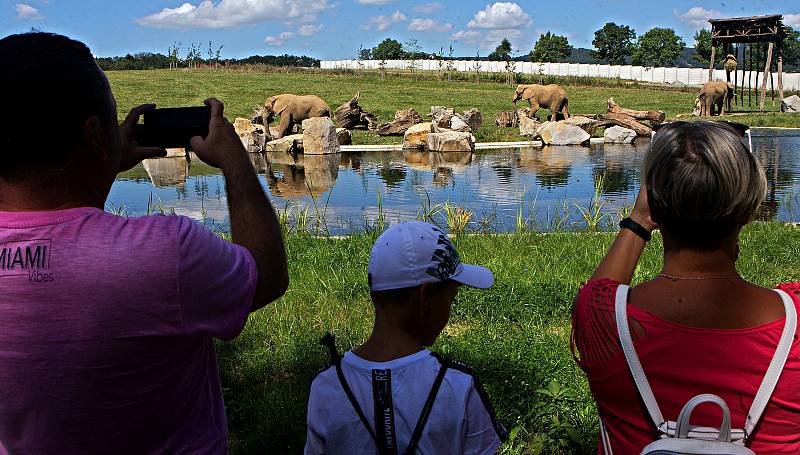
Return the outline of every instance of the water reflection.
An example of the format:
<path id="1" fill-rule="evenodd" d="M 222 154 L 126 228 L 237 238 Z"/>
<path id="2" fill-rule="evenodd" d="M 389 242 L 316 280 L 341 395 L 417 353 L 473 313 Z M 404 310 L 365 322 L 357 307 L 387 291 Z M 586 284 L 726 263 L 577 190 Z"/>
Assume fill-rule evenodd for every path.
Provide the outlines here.
<path id="1" fill-rule="evenodd" d="M 256 169 L 265 173 L 267 177 L 267 182 L 272 194 L 285 198 L 294 198 L 312 194 L 316 197 L 330 190 L 334 185 L 338 177 L 341 156 L 337 154 L 319 155 L 291 154 L 283 152 L 265 152 L 263 163 L 259 162 L 260 167 Z"/>
<path id="2" fill-rule="evenodd" d="M 189 174 L 189 163 L 187 157 L 167 157 L 169 158 L 149 159 L 143 160 L 143 166 L 153 185 L 157 187 L 165 187 L 185 184 Z"/>
<path id="3" fill-rule="evenodd" d="M 475 153 L 430 153 L 418 151 L 347 153 L 336 155 L 294 155 L 283 153 L 252 154 L 249 158 L 277 208 L 289 203 L 312 204 L 312 198 L 324 197 L 328 220 L 339 220 L 343 225 L 360 227 L 377 216 L 377 200 L 380 193 L 382 209 L 392 222 L 416 217 L 422 200 L 429 197 L 433 204 L 449 201 L 478 213 L 496 213 L 496 227 L 501 230 L 512 230 L 523 199 L 523 214 L 530 219 L 545 218 L 554 208 L 589 204 L 596 181 L 603 177 L 603 195 L 609 201 L 605 208 L 611 214 L 632 201 L 639 184 L 639 171 L 650 142 L 642 141 L 632 145 L 613 145 L 586 147 L 546 147 L 542 149 L 494 150 Z M 197 219 L 213 220 L 224 228 L 227 223 L 227 210 L 223 178 L 218 169 L 208 166 L 191 153 L 188 158 L 166 158 L 146 161 L 143 165 L 120 175 L 112 190 L 109 202 L 116 205 L 125 204 L 129 213 L 144 213 L 150 193 L 157 195 L 165 206 Z M 795 220 L 800 215 L 798 193 L 800 186 L 800 134 L 792 136 L 762 135 L 753 137 L 754 151 L 766 170 L 769 186 L 768 196 L 758 216 L 763 219 Z M 579 216 L 573 212 L 567 227 L 579 222 Z M 346 228 L 330 227 L 331 232 L 347 232 Z M 540 220 L 539 226 L 548 224 Z"/>

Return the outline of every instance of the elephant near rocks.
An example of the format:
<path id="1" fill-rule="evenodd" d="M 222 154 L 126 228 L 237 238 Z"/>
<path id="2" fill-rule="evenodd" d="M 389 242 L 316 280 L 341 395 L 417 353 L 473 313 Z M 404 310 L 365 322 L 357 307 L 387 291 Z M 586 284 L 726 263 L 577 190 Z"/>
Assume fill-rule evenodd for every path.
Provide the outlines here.
<path id="1" fill-rule="evenodd" d="M 280 116 L 280 122 L 275 140 L 281 138 L 286 135 L 291 134 L 295 125 L 300 125 L 302 121 L 314 117 L 331 117 L 331 111 L 328 105 L 318 96 L 312 95 L 281 94 L 269 97 L 265 102 L 263 107 L 258 106 L 255 108 L 256 114 L 253 119 L 253 123 L 260 123 L 265 125 L 269 125 L 276 115 Z"/>
<path id="2" fill-rule="evenodd" d="M 705 84 L 701 90 L 700 94 L 697 99 L 700 109 L 700 116 L 711 116 L 715 115 L 715 106 L 718 115 L 725 115 L 725 104 L 730 108 L 730 104 L 735 94 L 734 87 L 731 83 L 723 81 L 710 81 Z"/>
<path id="3" fill-rule="evenodd" d="M 518 85 L 512 98 L 512 102 L 516 112 L 516 103 L 520 100 L 527 100 L 530 104 L 530 108 L 529 117 L 533 117 L 540 107 L 551 110 L 551 121 L 556 121 L 558 112 L 562 113 L 565 119 L 569 118 L 568 101 L 565 90 L 560 85 L 554 84 L 545 85 L 533 84 L 522 84 Z"/>

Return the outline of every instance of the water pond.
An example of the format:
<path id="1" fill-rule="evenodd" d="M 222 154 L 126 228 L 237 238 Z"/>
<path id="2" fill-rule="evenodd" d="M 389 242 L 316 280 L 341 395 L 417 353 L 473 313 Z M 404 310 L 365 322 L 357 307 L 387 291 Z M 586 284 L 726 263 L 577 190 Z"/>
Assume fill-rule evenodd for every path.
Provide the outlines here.
<path id="1" fill-rule="evenodd" d="M 551 230 L 586 229 L 588 224 L 603 229 L 613 226 L 632 204 L 639 185 L 639 169 L 650 142 L 639 139 L 635 145 L 562 146 L 558 147 L 486 150 L 473 153 L 428 153 L 409 151 L 346 153 L 335 155 L 293 157 L 285 154 L 250 155 L 262 183 L 275 207 L 294 228 L 333 234 L 345 234 L 374 228 L 384 224 L 426 217 L 445 227 L 459 221 L 472 231 L 508 232 L 520 229 Z M 223 230 L 229 229 L 224 179 L 219 171 L 190 154 L 188 158 L 165 158 L 150 160 L 119 176 L 108 199 L 107 210 L 130 215 L 161 212 L 182 214 Z M 767 172 L 769 192 L 759 218 L 796 221 L 800 218 L 800 130 L 758 129 L 753 133 L 753 149 Z"/>

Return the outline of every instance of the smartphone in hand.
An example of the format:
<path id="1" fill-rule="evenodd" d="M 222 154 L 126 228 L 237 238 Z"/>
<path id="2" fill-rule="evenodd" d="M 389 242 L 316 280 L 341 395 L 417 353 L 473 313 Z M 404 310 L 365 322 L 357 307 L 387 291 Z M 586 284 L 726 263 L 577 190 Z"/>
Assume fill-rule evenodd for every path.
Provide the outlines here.
<path id="1" fill-rule="evenodd" d="M 191 150 L 190 139 L 195 136 L 207 137 L 208 133 L 211 111 L 209 106 L 202 106 L 198 107 L 188 107 L 155 109 L 144 114 L 142 123 L 134 126 L 134 138 L 139 146 L 150 146 L 166 148 L 184 148 Z"/>

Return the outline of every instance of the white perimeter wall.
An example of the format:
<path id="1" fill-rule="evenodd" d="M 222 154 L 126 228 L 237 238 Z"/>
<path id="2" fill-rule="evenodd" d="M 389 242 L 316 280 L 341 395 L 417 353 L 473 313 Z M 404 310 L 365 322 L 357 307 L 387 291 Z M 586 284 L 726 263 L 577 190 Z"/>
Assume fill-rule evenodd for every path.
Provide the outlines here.
<path id="1" fill-rule="evenodd" d="M 590 64 L 518 62 L 514 62 L 514 71 L 518 73 L 566 76 L 612 78 L 659 83 L 673 83 L 677 81 L 690 86 L 700 86 L 708 81 L 708 69 L 698 68 L 675 68 Z M 476 61 L 458 60 L 453 62 L 454 69 L 459 72 L 489 72 L 500 73 L 506 71 L 506 63 L 495 61 Z M 322 69 L 379 69 L 379 60 L 329 60 L 320 62 Z M 800 90 L 800 73 L 783 73 L 784 90 Z M 416 70 L 433 71 L 446 68 L 446 61 L 441 67 L 438 60 L 415 60 Z M 388 69 L 409 69 L 412 61 L 404 60 L 386 60 L 384 67 Z M 748 78 L 748 72 L 739 70 L 736 76 L 731 74 L 732 81 L 737 80 L 739 85 Z M 751 86 L 755 87 L 757 74 L 760 89 L 763 73 L 754 71 L 749 74 Z M 714 70 L 713 80 L 725 80 L 725 70 Z M 777 73 L 773 73 L 772 85 L 777 92 Z M 771 86 L 768 78 L 767 89 Z"/>

